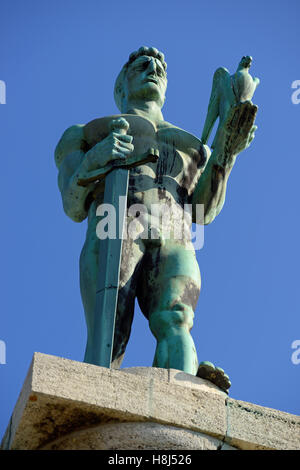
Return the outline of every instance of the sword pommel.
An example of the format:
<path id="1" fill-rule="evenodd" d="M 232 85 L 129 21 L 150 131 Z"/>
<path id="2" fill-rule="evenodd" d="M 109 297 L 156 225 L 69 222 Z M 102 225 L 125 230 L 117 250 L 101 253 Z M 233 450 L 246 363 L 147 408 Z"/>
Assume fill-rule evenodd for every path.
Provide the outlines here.
<path id="1" fill-rule="evenodd" d="M 116 119 L 112 120 L 109 127 L 111 132 L 116 132 L 123 135 L 126 134 L 129 128 L 129 124 L 123 117 Z"/>

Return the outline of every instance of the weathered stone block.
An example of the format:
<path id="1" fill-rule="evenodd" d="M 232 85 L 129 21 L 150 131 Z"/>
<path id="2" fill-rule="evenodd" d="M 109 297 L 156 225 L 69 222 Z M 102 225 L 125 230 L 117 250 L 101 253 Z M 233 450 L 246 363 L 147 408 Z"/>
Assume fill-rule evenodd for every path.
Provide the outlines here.
<path id="1" fill-rule="evenodd" d="M 27 376 L 2 443 L 2 449 L 161 449 L 213 449 L 217 450 L 250 449 L 300 449 L 300 417 L 229 398 L 226 394 L 207 381 L 180 371 L 141 367 L 117 370 L 105 368 L 39 353 L 35 353 Z"/>
<path id="2" fill-rule="evenodd" d="M 178 427 L 192 431 L 207 434 L 215 438 L 224 439 L 226 431 L 225 397 L 223 393 L 212 393 L 204 389 L 189 388 L 169 382 L 167 370 L 153 369 L 140 375 L 129 373 L 125 370 L 114 370 L 39 353 L 35 353 L 30 369 L 2 444 L 3 448 L 20 449 L 36 449 L 69 433 L 97 425 L 115 422 L 151 422 Z M 198 379 L 201 386 L 203 386 L 203 379 Z"/>
<path id="3" fill-rule="evenodd" d="M 48 450 L 89 450 L 93 449 L 100 450 L 155 450 L 159 449 L 170 450 L 218 450 L 223 443 L 217 439 L 207 435 L 172 426 L 164 425 L 149 422 L 141 423 L 131 422 L 133 423 L 118 423 L 106 424 L 75 432 L 61 438 L 46 445 L 43 449 Z"/>
<path id="4" fill-rule="evenodd" d="M 300 417 L 276 410 L 233 399 L 228 398 L 227 404 L 228 414 L 228 425 L 226 443 L 244 450 L 267 449 L 278 449 L 285 450 L 300 449 Z"/>

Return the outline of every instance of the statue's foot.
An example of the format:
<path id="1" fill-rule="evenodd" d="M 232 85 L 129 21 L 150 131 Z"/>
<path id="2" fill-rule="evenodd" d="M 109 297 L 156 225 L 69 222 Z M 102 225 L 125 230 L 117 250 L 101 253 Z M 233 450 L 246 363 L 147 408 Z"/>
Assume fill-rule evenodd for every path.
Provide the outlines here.
<path id="1" fill-rule="evenodd" d="M 198 370 L 196 376 L 210 381 L 211 382 L 216 385 L 225 392 L 228 393 L 228 389 L 230 388 L 231 384 L 228 375 L 225 374 L 224 370 L 218 367 L 215 367 L 213 363 L 206 361 L 204 361 L 199 364 Z"/>

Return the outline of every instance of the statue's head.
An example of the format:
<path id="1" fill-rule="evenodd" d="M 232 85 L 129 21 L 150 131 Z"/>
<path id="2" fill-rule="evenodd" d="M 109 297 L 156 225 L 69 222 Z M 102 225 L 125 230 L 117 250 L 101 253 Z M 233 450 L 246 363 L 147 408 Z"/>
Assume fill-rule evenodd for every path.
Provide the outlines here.
<path id="1" fill-rule="evenodd" d="M 115 101 L 120 111 L 124 113 L 128 103 L 140 101 L 155 101 L 161 108 L 164 103 L 167 84 L 167 78 L 166 71 L 167 65 L 164 60 L 164 55 L 153 47 L 149 48 L 144 46 L 137 51 L 130 54 L 128 62 L 123 67 L 117 78 L 115 85 L 114 94 Z"/>
<path id="2" fill-rule="evenodd" d="M 251 56 L 243 56 L 240 62 L 239 66 L 243 68 L 250 68 L 252 61 L 253 60 Z"/>

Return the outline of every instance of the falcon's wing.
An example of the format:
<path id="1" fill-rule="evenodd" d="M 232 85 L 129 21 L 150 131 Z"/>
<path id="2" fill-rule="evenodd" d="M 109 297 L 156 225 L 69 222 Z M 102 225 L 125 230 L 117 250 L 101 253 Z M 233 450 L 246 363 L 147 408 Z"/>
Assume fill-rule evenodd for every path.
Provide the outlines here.
<path id="1" fill-rule="evenodd" d="M 229 80 L 230 82 L 230 75 L 228 70 L 223 67 L 219 67 L 215 72 L 213 78 L 212 89 L 210 98 L 208 108 L 207 114 L 203 130 L 201 138 L 202 143 L 206 144 L 211 132 L 215 122 L 219 115 L 219 109 L 220 91 L 223 86 L 225 86 L 226 81 Z"/>

